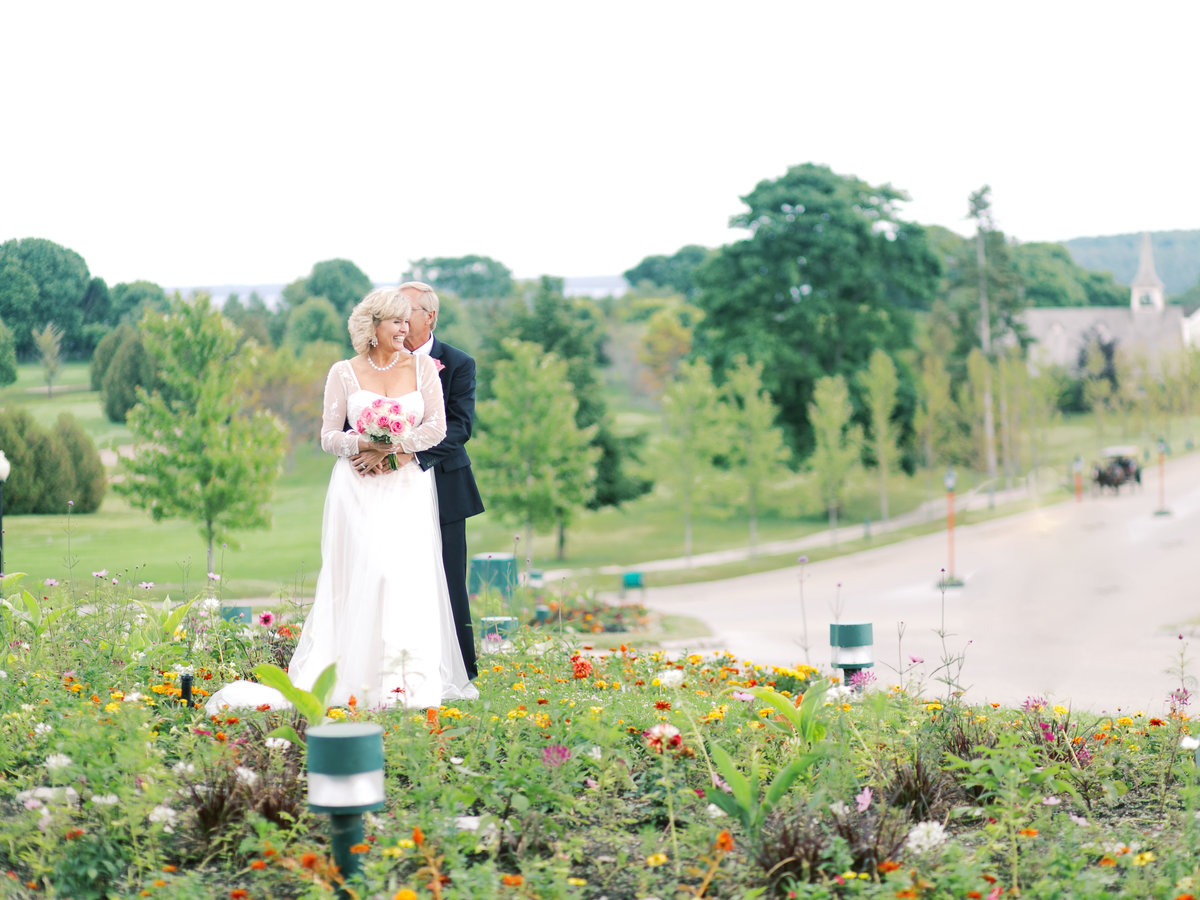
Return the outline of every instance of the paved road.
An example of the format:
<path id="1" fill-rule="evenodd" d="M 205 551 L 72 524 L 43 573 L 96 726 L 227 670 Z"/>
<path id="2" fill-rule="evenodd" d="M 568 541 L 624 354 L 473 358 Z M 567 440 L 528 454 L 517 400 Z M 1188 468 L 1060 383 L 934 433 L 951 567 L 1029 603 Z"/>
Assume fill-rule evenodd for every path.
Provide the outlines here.
<path id="1" fill-rule="evenodd" d="M 803 567 L 803 606 L 800 567 L 703 584 L 647 589 L 644 601 L 655 610 L 698 617 L 716 637 L 696 645 L 702 649 L 723 648 L 759 663 L 829 665 L 828 633 L 835 605 L 841 604 L 840 620 L 873 622 L 877 678 L 884 684 L 899 681 L 895 669 L 910 666 L 909 655 L 924 658 L 908 675 L 926 675 L 926 694 L 945 693 L 946 687 L 929 681 L 943 658 L 962 655 L 960 682 L 971 701 L 1018 704 L 1031 695 L 1094 712 L 1138 711 L 1159 715 L 1180 678 L 1170 671 L 1185 646 L 1191 656 L 1188 675 L 1200 675 L 1200 453 L 1168 462 L 1162 492 L 1171 515 L 1160 516 L 1158 466 L 1146 470 L 1142 491 L 1071 500 L 1007 518 L 955 529 L 955 567 L 965 586 L 939 591 L 936 584 L 949 556 L 945 532 Z M 944 624 L 946 647 L 936 633 Z M 906 629 L 898 646 L 899 623 Z M 1191 710 L 1200 710 L 1200 695 Z"/>

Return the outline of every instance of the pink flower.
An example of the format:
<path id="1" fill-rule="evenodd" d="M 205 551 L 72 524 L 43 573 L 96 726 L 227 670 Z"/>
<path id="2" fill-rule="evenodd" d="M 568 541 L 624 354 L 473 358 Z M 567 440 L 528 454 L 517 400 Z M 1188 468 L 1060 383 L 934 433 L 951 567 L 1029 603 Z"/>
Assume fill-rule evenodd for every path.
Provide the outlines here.
<path id="1" fill-rule="evenodd" d="M 439 359 L 434 359 L 433 361 L 437 371 L 441 371 L 446 367 Z"/>
<path id="2" fill-rule="evenodd" d="M 261 612 L 257 618 L 258 624 L 264 626 L 270 626 L 274 624 L 275 620 L 274 614 L 269 611 Z"/>
<path id="3" fill-rule="evenodd" d="M 553 744 L 544 748 L 542 756 L 544 765 L 549 768 L 557 768 L 567 761 L 571 756 L 570 749 L 563 745 Z"/>
<path id="4" fill-rule="evenodd" d="M 399 435 L 403 434 L 407 427 L 405 420 L 401 418 L 396 418 L 391 421 L 388 427 L 393 435 Z"/>
<path id="5" fill-rule="evenodd" d="M 855 796 L 856 807 L 858 812 L 865 812 L 870 805 L 872 798 L 872 792 L 868 785 L 860 793 Z"/>
<path id="6" fill-rule="evenodd" d="M 371 403 L 371 407 L 375 409 L 379 409 L 383 408 L 385 402 L 383 398 L 378 398 Z"/>
<path id="7" fill-rule="evenodd" d="M 378 418 L 377 423 L 381 429 L 390 429 L 392 420 L 387 414 L 381 414 Z"/>

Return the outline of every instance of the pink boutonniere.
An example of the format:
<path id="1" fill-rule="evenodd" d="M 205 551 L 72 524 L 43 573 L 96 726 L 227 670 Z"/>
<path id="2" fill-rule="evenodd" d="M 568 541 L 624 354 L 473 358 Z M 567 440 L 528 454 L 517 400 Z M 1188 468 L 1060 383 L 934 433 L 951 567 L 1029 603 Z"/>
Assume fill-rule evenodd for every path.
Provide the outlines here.
<path id="1" fill-rule="evenodd" d="M 437 359 L 433 359 L 433 361 L 437 371 L 441 371 L 446 367 L 441 361 Z"/>

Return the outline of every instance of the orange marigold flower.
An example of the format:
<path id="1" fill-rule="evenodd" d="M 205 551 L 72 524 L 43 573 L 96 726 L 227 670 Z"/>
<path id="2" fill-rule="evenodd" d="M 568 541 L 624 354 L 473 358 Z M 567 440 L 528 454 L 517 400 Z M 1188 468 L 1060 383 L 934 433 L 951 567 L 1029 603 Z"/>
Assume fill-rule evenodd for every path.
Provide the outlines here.
<path id="1" fill-rule="evenodd" d="M 1032 828 L 1025 828 L 1018 831 L 1018 834 L 1029 837 L 1033 837 L 1038 835 L 1039 833 L 1038 829 Z"/>
<path id="2" fill-rule="evenodd" d="M 412 833 L 412 839 L 415 845 L 420 846 L 424 843 L 425 837 L 419 826 L 414 826 Z"/>
<path id="3" fill-rule="evenodd" d="M 1162 720 L 1158 718 L 1150 718 L 1148 725 L 1157 727 L 1167 724 Z"/>
<path id="4" fill-rule="evenodd" d="M 230 891 L 230 896 L 231 900 L 246 900 L 249 895 L 247 890 L 238 888 Z"/>
<path id="5" fill-rule="evenodd" d="M 990 874 L 983 874 L 983 879 L 990 884 L 996 884 L 997 878 Z"/>
<path id="6" fill-rule="evenodd" d="M 978 891 L 969 891 L 966 896 L 970 900 L 982 900 L 982 893 Z"/>
<path id="7" fill-rule="evenodd" d="M 524 882 L 523 876 L 519 874 L 505 874 L 502 878 L 502 883 L 507 886 L 521 886 Z"/>
<path id="8" fill-rule="evenodd" d="M 900 864 L 892 860 L 888 859 L 881 862 L 877 867 L 879 872 L 885 874 L 896 870 L 900 868 Z"/>
<path id="9" fill-rule="evenodd" d="M 348 850 L 353 854 L 364 854 L 370 851 L 370 845 L 367 843 L 358 843 L 351 846 Z"/>
<path id="10" fill-rule="evenodd" d="M 731 852 L 734 848 L 732 836 L 728 830 L 722 830 L 719 834 L 714 845 L 714 849 L 724 852 Z"/>
<path id="11" fill-rule="evenodd" d="M 262 870 L 266 868 L 267 864 L 265 860 L 257 859 L 250 862 L 250 868 L 256 870 Z"/>
<path id="12" fill-rule="evenodd" d="M 919 896 L 916 890 L 912 888 L 907 888 L 896 892 L 896 897 L 905 900 L 910 900 L 910 898 L 918 898 Z"/>
<path id="13" fill-rule="evenodd" d="M 1098 861 L 1098 865 L 1103 866 L 1115 866 L 1116 864 L 1115 860 L 1111 857 L 1105 856 Z"/>
<path id="14" fill-rule="evenodd" d="M 265 711 L 269 711 L 271 709 L 271 705 L 267 703 L 262 703 L 264 704 L 259 704 L 256 708 L 256 710 L 261 712 Z"/>
<path id="15" fill-rule="evenodd" d="M 347 706 L 352 710 L 356 709 L 357 705 L 357 699 L 355 695 L 350 695 Z"/>
<path id="16" fill-rule="evenodd" d="M 413 890 L 406 888 L 401 889 L 394 895 L 393 900 L 417 900 L 417 895 Z"/>
<path id="17" fill-rule="evenodd" d="M 214 736 L 218 742 L 227 742 L 227 737 L 226 733 L 222 731 L 218 731 Z"/>
<path id="18" fill-rule="evenodd" d="M 660 700 L 655 702 L 655 708 L 658 710 L 668 710 L 672 707 L 670 701 Z"/>
<path id="19" fill-rule="evenodd" d="M 235 716 L 226 717 L 225 724 L 230 725 L 236 724 L 239 722 L 239 718 Z"/>
<path id="20" fill-rule="evenodd" d="M 167 882 L 161 879 L 156 879 L 152 882 L 152 886 L 158 888 L 166 886 Z"/>
<path id="21" fill-rule="evenodd" d="M 166 873 L 172 873 L 177 871 L 177 866 L 169 864 L 162 866 L 161 870 Z"/>
<path id="22" fill-rule="evenodd" d="M 301 866 L 308 869 L 312 869 L 316 867 L 318 860 L 318 854 L 311 852 L 301 854 L 300 861 Z"/>
<path id="23" fill-rule="evenodd" d="M 1190 893 L 1186 893 L 1177 896 L 1174 900 L 1195 900 L 1194 895 Z"/>

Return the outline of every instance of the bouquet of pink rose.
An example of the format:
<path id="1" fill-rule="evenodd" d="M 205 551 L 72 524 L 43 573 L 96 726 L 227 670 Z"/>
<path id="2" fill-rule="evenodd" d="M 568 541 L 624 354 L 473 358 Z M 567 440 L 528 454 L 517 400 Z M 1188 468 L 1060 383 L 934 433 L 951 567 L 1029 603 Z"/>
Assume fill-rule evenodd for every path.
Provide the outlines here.
<path id="1" fill-rule="evenodd" d="M 358 417 L 355 426 L 357 432 L 370 438 L 374 443 L 397 444 L 402 436 L 409 432 L 416 424 L 415 416 L 411 413 L 405 413 L 397 401 L 378 397 Z M 387 465 L 394 470 L 397 466 L 394 455 L 388 455 Z"/>

